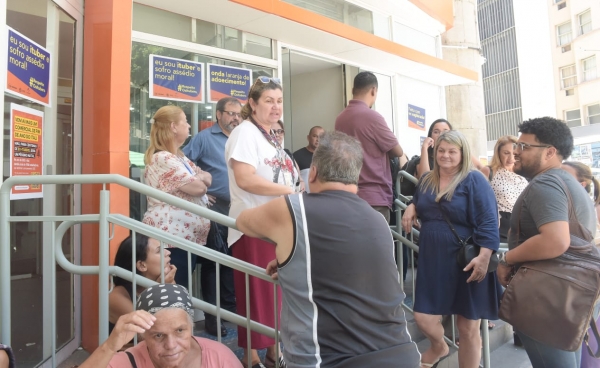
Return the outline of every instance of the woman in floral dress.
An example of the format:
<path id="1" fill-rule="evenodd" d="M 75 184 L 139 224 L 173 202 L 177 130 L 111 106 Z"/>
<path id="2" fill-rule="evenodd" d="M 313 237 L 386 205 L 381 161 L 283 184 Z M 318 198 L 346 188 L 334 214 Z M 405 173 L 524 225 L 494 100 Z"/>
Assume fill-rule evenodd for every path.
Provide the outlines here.
<path id="1" fill-rule="evenodd" d="M 179 106 L 168 105 L 161 108 L 154 114 L 150 135 L 150 145 L 145 154 L 145 160 L 146 168 L 144 177 L 147 185 L 168 193 L 203 207 L 207 206 L 206 192 L 211 183 L 212 177 L 208 172 L 203 171 L 187 158 L 179 148 L 189 136 L 190 126 L 187 122 L 185 114 Z M 205 245 L 210 226 L 209 220 L 148 196 L 148 208 L 144 216 L 143 222 L 177 236 L 201 245 Z M 177 269 L 175 282 L 188 287 L 188 252 L 170 246 L 171 262 Z M 191 260 L 192 273 L 196 263 L 196 256 L 192 254 Z"/>

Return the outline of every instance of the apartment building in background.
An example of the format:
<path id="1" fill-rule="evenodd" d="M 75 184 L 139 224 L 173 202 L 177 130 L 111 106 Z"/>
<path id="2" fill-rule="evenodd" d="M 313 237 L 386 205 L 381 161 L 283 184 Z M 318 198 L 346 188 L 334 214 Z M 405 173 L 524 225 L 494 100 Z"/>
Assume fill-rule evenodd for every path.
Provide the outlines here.
<path id="1" fill-rule="evenodd" d="M 556 116 L 564 121 L 571 127 L 576 143 L 571 159 L 583 162 L 593 167 L 600 167 L 600 125 L 594 125 L 600 123 L 600 73 L 598 73 L 598 59 L 600 55 L 600 2 L 589 0 L 547 0 L 550 31 L 552 38 L 552 44 L 551 48 L 553 67 L 554 92 L 556 97 Z"/>
<path id="2" fill-rule="evenodd" d="M 600 5 L 599 1 L 583 0 L 548 0 L 549 6 L 550 31 L 553 36 L 552 55 L 554 70 L 554 90 L 557 102 L 556 109 L 557 116 L 565 120 L 570 127 L 575 127 L 600 123 L 600 76 L 597 65 L 600 52 Z"/>

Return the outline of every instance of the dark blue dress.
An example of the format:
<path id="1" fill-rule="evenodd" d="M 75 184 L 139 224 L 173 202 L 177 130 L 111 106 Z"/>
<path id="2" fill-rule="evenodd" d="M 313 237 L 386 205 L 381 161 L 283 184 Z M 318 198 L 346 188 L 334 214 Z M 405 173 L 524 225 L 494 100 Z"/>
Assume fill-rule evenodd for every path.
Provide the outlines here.
<path id="1" fill-rule="evenodd" d="M 495 273 L 489 273 L 483 281 L 466 283 L 472 271 L 464 272 L 459 266 L 456 259 L 460 244 L 441 214 L 439 205 L 435 200 L 435 195 L 432 191 L 425 192 L 419 187 L 413 198 L 421 224 L 419 243 L 419 259 L 417 273 L 414 310 L 421 313 L 436 315 L 445 315 L 456 314 L 472 320 L 483 319 L 498 319 L 498 307 L 502 290 Z M 480 172 L 472 171 L 457 187 L 450 202 L 442 198 L 440 203 L 447 216 L 460 236 L 465 239 L 472 235 L 475 244 L 495 250 L 499 247 L 498 213 L 495 195 L 488 182 Z"/>

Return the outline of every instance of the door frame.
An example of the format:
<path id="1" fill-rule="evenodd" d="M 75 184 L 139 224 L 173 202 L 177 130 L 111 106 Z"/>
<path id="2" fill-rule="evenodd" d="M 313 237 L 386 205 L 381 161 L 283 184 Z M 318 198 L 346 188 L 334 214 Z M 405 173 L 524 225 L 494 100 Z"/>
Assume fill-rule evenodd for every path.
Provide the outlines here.
<path id="1" fill-rule="evenodd" d="M 65 360 L 80 346 L 81 338 L 81 277 L 73 274 L 73 323 L 74 333 L 73 338 L 62 348 L 56 347 L 55 362 L 53 362 L 52 347 L 52 305 L 56 300 L 56 295 L 51 295 L 57 291 L 51 287 L 56 278 L 56 265 L 54 256 L 51 252 L 54 232 L 52 228 L 53 223 L 44 223 L 43 232 L 43 261 L 44 299 L 43 348 L 45 360 L 41 363 L 40 367 L 50 367 Z M 73 148 L 73 174 L 81 174 L 81 153 L 81 149 L 82 127 L 81 123 L 82 109 L 82 102 L 83 18 L 83 3 L 76 0 L 47 0 L 48 8 L 47 37 L 54 33 L 54 39 L 58 41 L 60 20 L 59 9 L 63 11 L 75 21 L 74 46 L 75 50 L 72 94 Z M 45 109 L 45 130 L 44 139 L 56 142 L 58 96 L 58 65 L 56 61 L 51 71 L 52 88 L 54 92 L 51 96 L 51 106 Z M 79 225 L 73 229 L 73 259 L 76 264 L 80 264 L 81 244 L 81 230 Z M 55 174 L 56 160 L 56 152 L 45 151 L 44 174 Z M 43 215 L 55 215 L 56 200 L 54 195 L 44 195 Z M 80 185 L 75 185 L 73 195 L 73 206 L 72 210 L 74 215 L 81 214 L 81 190 Z M 54 55 L 58 55 L 58 42 L 49 45 Z M 55 193 L 55 185 L 47 185 L 48 192 Z M 44 147 L 52 148 L 53 145 L 44 144 Z"/>

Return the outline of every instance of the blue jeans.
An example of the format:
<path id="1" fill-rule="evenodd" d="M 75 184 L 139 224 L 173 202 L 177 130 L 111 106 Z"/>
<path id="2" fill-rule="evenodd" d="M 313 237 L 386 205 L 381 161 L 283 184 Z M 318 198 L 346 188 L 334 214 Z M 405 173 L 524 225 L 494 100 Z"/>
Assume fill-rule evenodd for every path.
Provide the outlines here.
<path id="1" fill-rule="evenodd" d="M 525 349 L 532 364 L 532 368 L 580 368 L 581 352 L 581 346 L 577 351 L 571 352 L 557 349 L 541 343 L 516 330 L 517 335 L 520 337 Z"/>

